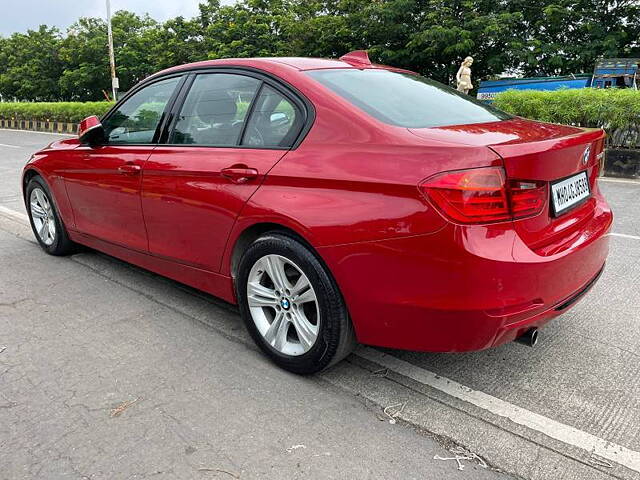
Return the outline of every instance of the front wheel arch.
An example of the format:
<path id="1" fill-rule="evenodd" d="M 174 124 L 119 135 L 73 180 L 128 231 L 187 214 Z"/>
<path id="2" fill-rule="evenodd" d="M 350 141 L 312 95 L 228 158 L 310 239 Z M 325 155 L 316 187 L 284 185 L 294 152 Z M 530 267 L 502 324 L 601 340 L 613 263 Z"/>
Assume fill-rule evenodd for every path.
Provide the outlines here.
<path id="1" fill-rule="evenodd" d="M 24 199 L 26 204 L 27 200 L 26 195 L 26 190 L 28 185 L 32 178 L 38 176 L 44 179 L 42 175 L 36 170 L 32 168 L 28 168 L 23 174 L 22 181 L 22 190 Z"/>

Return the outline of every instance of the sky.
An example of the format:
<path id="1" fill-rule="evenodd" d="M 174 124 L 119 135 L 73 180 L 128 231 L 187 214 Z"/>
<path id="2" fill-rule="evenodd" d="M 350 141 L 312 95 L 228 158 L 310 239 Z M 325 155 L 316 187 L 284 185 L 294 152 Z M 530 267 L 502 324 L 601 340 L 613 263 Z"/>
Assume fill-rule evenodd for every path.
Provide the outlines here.
<path id="1" fill-rule="evenodd" d="M 28 29 L 35 29 L 42 24 L 59 27 L 63 31 L 80 17 L 84 16 L 101 17 L 106 17 L 106 0 L 0 0 L 0 35 L 7 36 L 14 32 L 24 32 Z M 181 15 L 187 18 L 194 16 L 198 13 L 199 0 L 111 0 L 112 11 L 123 9 L 129 10 L 139 14 L 149 13 L 152 18 L 161 21 Z M 226 4 L 233 3 L 233 0 L 227 0 L 220 3 Z"/>

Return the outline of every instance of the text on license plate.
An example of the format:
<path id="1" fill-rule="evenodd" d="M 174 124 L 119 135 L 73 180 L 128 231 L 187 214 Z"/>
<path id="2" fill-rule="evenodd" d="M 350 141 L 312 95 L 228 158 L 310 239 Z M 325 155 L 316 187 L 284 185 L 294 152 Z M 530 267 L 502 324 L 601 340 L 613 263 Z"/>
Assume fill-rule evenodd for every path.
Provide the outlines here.
<path id="1" fill-rule="evenodd" d="M 590 196 L 590 191 L 587 173 L 584 171 L 578 174 L 551 184 L 551 192 L 553 212 L 556 216 L 560 214 Z"/>

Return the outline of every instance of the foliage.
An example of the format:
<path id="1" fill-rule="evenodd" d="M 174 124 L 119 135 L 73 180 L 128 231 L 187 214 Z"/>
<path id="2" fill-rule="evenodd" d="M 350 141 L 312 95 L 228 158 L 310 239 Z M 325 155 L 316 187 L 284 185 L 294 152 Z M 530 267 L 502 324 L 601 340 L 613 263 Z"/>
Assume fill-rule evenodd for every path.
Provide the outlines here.
<path id="1" fill-rule="evenodd" d="M 547 122 L 575 125 L 585 127 L 600 127 L 617 128 L 640 123 L 640 92 L 628 89 L 563 89 L 554 91 L 510 90 L 498 94 L 494 102 L 495 106 L 505 111 L 516 115 Z"/>
<path id="2" fill-rule="evenodd" d="M 60 80 L 61 91 L 63 98 L 74 100 L 89 100 L 105 97 L 101 90 L 110 91 L 110 71 L 108 57 L 105 50 L 107 43 L 107 28 L 104 20 L 92 18 L 83 18 L 71 27 L 65 40 L 61 43 L 60 56 L 66 65 Z M 148 17 L 141 18 L 131 12 L 119 11 L 112 18 L 114 41 L 114 48 L 117 52 L 117 72 L 123 86 L 128 89 L 157 69 L 155 60 L 151 57 L 157 43 L 154 38 L 158 24 Z"/>
<path id="3" fill-rule="evenodd" d="M 219 0 L 211 0 L 200 5 L 201 14 L 199 18 L 199 27 L 203 37 L 202 44 L 206 52 L 206 58 L 221 58 L 271 56 L 286 56 L 294 53 L 288 42 L 289 36 L 289 30 L 295 20 L 291 7 L 293 2 L 282 0 L 248 0 L 240 1 L 233 5 L 220 6 Z"/>
<path id="4" fill-rule="evenodd" d="M 10 103 L 12 102 L 0 102 L 0 118 L 6 119 L 71 122 L 78 122 L 91 115 L 103 115 L 113 104 L 109 102 L 40 102 L 36 103 L 24 102 Z"/>
<path id="5" fill-rule="evenodd" d="M 567 89 L 552 91 L 534 91 L 510 90 L 498 94 L 493 104 L 503 110 L 516 115 L 542 121 L 586 127 L 601 127 L 607 131 L 609 146 L 635 148 L 640 147 L 640 92 L 628 89 L 586 89 Z"/>
<path id="6" fill-rule="evenodd" d="M 58 53 L 59 46 L 62 40 L 58 29 L 42 26 L 36 31 L 31 30 L 26 34 L 15 33 L 8 39 L 0 39 L 0 94 L 4 97 L 14 97 L 44 101 L 58 99 L 60 95 L 58 81 L 62 71 L 62 63 Z"/>
<path id="7" fill-rule="evenodd" d="M 637 57 L 639 52 L 640 24 L 640 2 L 633 0 L 540 0 L 534 3 L 528 0 L 509 0 L 506 5 L 511 12 L 521 12 L 523 21 L 514 25 L 516 38 L 522 38 L 522 46 L 516 49 L 515 54 L 519 55 L 520 67 L 525 76 L 542 75 L 561 75 L 575 73 L 592 73 L 596 58 Z"/>
<path id="8" fill-rule="evenodd" d="M 355 49 L 368 49 L 372 60 L 413 70 L 446 83 L 452 83 L 460 61 L 469 54 L 474 57 L 474 79 L 489 78 L 509 70 L 531 76 L 592 72 L 597 57 L 640 57 L 640 2 L 635 0 L 539 0 L 534 4 L 527 0 L 337 0 L 240 0 L 230 5 L 221 5 L 220 0 L 201 0 L 199 15 L 190 19 L 178 17 L 162 23 L 125 11 L 115 12 L 113 26 L 117 69 L 122 91 L 128 90 L 145 77 L 157 71 L 174 65 L 213 58 L 263 56 L 303 56 L 336 57 Z M 64 33 L 48 27 L 0 38 L 0 94 L 4 100 L 46 101 L 65 100 L 101 100 L 110 89 L 106 25 L 100 18 L 81 18 Z"/>

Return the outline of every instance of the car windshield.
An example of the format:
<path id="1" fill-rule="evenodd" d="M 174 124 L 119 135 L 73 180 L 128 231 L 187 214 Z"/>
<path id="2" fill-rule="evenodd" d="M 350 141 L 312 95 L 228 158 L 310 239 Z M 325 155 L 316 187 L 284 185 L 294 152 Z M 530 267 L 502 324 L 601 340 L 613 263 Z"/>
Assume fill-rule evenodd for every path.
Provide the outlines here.
<path id="1" fill-rule="evenodd" d="M 435 81 L 417 75 L 380 69 L 328 69 L 307 71 L 311 77 L 375 118 L 387 124 L 410 128 L 422 128 L 492 122 L 512 118 L 510 115 Z"/>

